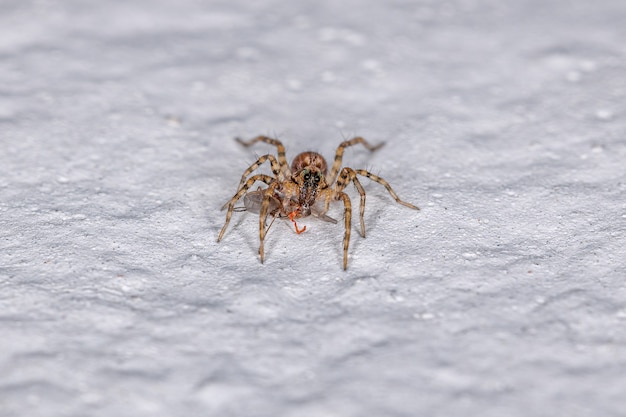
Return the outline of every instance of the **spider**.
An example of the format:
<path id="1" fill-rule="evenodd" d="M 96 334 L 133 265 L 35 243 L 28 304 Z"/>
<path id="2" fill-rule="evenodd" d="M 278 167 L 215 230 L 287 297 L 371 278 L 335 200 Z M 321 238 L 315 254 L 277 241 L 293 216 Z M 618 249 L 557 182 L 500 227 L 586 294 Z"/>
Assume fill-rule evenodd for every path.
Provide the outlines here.
<path id="1" fill-rule="evenodd" d="M 336 220 L 326 215 L 331 201 L 342 201 L 344 206 L 343 270 L 347 269 L 351 225 L 352 209 L 351 200 L 344 190 L 350 182 L 354 184 L 360 196 L 360 223 L 361 235 L 365 238 L 364 208 L 366 196 L 365 191 L 357 175 L 366 177 L 384 186 L 396 202 L 412 209 L 419 210 L 417 206 L 401 200 L 386 180 L 365 170 L 345 167 L 340 170 L 343 154 L 346 147 L 361 144 L 371 152 L 378 149 L 385 144 L 372 145 L 361 137 L 355 137 L 340 144 L 336 151 L 334 161 L 328 174 L 326 160 L 318 153 L 309 151 L 298 154 L 289 167 L 286 157 L 284 145 L 278 140 L 265 136 L 258 136 L 248 141 L 238 138 L 234 139 L 246 148 L 260 141 L 277 147 L 277 157 L 271 154 L 264 155 L 246 169 L 242 176 L 236 193 L 220 210 L 228 209 L 225 222 L 219 234 L 217 241 L 222 239 L 232 216 L 237 201 L 244 197 L 244 210 L 259 212 L 260 260 L 264 261 L 264 240 L 275 218 L 288 218 L 293 222 L 296 233 L 300 234 L 306 230 L 306 226 L 299 228 L 295 220 L 312 215 L 328 222 L 337 223 Z M 273 175 L 258 174 L 247 177 L 268 160 L 270 163 Z M 266 188 L 248 192 L 257 181 L 267 184 Z M 272 215 L 272 221 L 266 228 L 266 218 Z"/>

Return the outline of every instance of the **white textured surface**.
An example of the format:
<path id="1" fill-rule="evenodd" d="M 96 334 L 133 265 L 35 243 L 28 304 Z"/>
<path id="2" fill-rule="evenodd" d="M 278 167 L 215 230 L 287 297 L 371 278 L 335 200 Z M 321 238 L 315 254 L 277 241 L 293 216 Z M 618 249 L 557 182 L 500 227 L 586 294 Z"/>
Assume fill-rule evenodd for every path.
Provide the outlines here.
<path id="1" fill-rule="evenodd" d="M 626 120 L 626 7 L 622 0 L 558 1 L 265 1 L 7 1 L 0 6 L 0 416 L 454 416 L 618 416 L 626 409 L 626 250 Z M 345 152 L 346 165 L 370 169 L 389 180 L 401 197 L 423 207 L 418 214 L 395 204 L 378 184 L 368 184 L 367 240 L 354 231 L 348 272 L 341 271 L 341 226 L 310 220 L 307 232 L 297 237 L 283 221 L 268 236 L 266 264 L 257 262 L 257 223 L 254 215 L 237 213 L 223 242 L 215 242 L 225 214 L 218 209 L 231 196 L 244 167 L 270 148 L 241 149 L 231 137 L 276 133 L 288 146 L 288 157 L 309 147 L 331 157 L 342 136 L 357 134 L 388 144 L 373 155 L 358 147 Z"/>

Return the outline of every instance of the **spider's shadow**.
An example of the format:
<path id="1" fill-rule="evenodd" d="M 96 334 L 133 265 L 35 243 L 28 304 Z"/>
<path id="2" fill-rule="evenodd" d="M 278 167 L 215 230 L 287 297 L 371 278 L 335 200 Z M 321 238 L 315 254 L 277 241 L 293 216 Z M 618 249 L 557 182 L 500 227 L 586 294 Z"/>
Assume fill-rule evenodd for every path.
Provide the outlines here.
<path id="1" fill-rule="evenodd" d="M 330 207 L 329 216 L 337 220 L 337 225 L 310 217 L 306 219 L 310 229 L 316 228 L 305 233 L 319 233 L 314 242 L 310 241 L 293 243 L 292 239 L 297 238 L 289 220 L 276 218 L 265 238 L 265 262 L 278 255 L 281 247 L 293 244 L 310 244 L 333 248 L 331 253 L 336 254 L 338 264 L 341 264 L 343 258 L 342 241 L 344 234 L 343 207 L 340 202 L 336 202 Z M 237 239 L 247 249 L 242 256 L 253 256 L 258 260 L 259 240 L 259 217 L 258 213 L 242 211 L 234 214 L 225 238 Z M 379 195 L 373 190 L 369 193 L 366 186 L 367 199 L 364 217 L 366 237 L 371 239 L 367 243 L 372 251 L 379 245 L 371 237 L 373 233 L 381 224 L 380 220 L 389 203 L 385 197 Z M 349 255 L 350 259 L 358 255 L 362 242 L 366 240 L 361 236 L 359 212 L 359 198 L 358 193 L 349 192 L 352 203 L 352 219 L 351 223 Z M 266 223 L 270 223 L 273 219 L 269 218 Z"/>
<path id="2" fill-rule="evenodd" d="M 239 239 L 243 240 L 251 253 L 258 258 L 258 253 L 260 244 L 259 227 L 259 214 L 248 212 L 239 213 L 237 221 L 232 226 L 232 232 L 238 235 Z M 268 258 L 274 250 L 280 238 L 283 234 L 279 232 L 280 227 L 284 220 L 282 219 L 276 219 L 265 237 L 264 243 L 265 253 L 265 262 L 267 262 Z M 268 225 L 273 219 L 267 219 Z"/>
<path id="3" fill-rule="evenodd" d="M 369 192 L 366 187 L 367 196 L 366 205 L 364 216 L 365 230 L 365 239 L 361 234 L 359 208 L 359 198 L 358 193 L 349 192 L 350 198 L 352 202 L 352 215 L 350 233 L 349 259 L 358 254 L 359 248 L 363 242 L 367 242 L 367 238 L 372 236 L 372 231 L 376 229 L 379 225 L 382 214 L 389 202 L 382 196 L 378 196 L 375 191 Z M 333 244 L 334 240 L 337 240 L 337 253 L 341 262 L 343 258 L 343 255 L 341 243 L 344 235 L 344 229 L 343 206 L 338 201 L 330 207 L 329 216 L 338 220 L 336 225 L 320 222 L 328 226 L 324 240 L 324 244 Z M 374 248 L 377 243 L 370 240 L 369 244 Z M 332 232 L 333 228 L 340 232 Z"/>

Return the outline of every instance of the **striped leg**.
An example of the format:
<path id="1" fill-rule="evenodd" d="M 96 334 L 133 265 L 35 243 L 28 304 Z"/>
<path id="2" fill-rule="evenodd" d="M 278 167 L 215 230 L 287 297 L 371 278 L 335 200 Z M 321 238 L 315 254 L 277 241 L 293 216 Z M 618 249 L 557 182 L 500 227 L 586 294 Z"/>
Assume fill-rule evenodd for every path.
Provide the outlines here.
<path id="1" fill-rule="evenodd" d="M 365 237 L 364 211 L 365 207 L 366 195 L 363 187 L 357 177 L 357 174 L 368 178 L 383 185 L 391 195 L 398 203 L 413 209 L 419 210 L 420 208 L 409 203 L 402 201 L 393 190 L 387 181 L 365 170 L 353 170 L 355 169 L 345 167 L 342 170 L 338 178 L 335 188 L 335 192 L 338 193 L 342 192 L 349 183 L 353 182 L 360 195 L 360 217 L 361 235 Z"/>
<path id="2" fill-rule="evenodd" d="M 384 186 L 397 203 L 416 210 L 420 210 L 420 208 L 414 205 L 404 201 L 400 199 L 396 193 L 393 190 L 388 182 L 382 178 L 375 175 L 365 170 L 359 169 L 355 171 L 356 173 L 380 184 Z"/>
<path id="3" fill-rule="evenodd" d="M 249 189 L 253 186 L 256 181 L 261 181 L 267 184 L 271 184 L 275 179 L 268 175 L 259 174 L 254 176 L 250 177 L 245 183 L 237 192 L 222 208 L 223 211 L 228 206 L 228 211 L 226 217 L 225 223 L 222 228 L 218 236 L 218 243 L 222 238 L 226 230 L 232 216 L 233 210 L 236 203 L 246 192 Z"/>
<path id="4" fill-rule="evenodd" d="M 362 237 L 365 237 L 365 230 L 364 215 L 366 196 L 365 190 L 360 182 L 357 177 L 357 173 L 351 168 L 346 167 L 342 169 L 337 181 L 335 188 L 335 192 L 338 193 L 342 192 L 348 184 L 352 181 L 354 184 L 360 195 L 360 221 L 361 233 Z"/>
<path id="5" fill-rule="evenodd" d="M 258 142 L 263 142 L 271 145 L 276 146 L 277 150 L 278 157 L 278 161 L 281 170 L 285 178 L 289 178 L 291 175 L 291 173 L 288 162 L 286 158 L 284 145 L 279 140 L 271 138 L 266 136 L 261 135 L 247 141 L 245 141 L 239 138 L 234 138 L 237 142 L 246 147 L 249 147 Z"/>
<path id="6" fill-rule="evenodd" d="M 350 239 L 351 219 L 351 202 L 349 196 L 342 192 L 337 193 L 337 199 L 341 199 L 344 204 L 344 214 L 345 230 L 343 242 L 343 269 L 346 270 L 348 261 L 348 251 Z"/>
<path id="7" fill-rule="evenodd" d="M 369 150 L 374 151 L 378 149 L 384 145 L 384 142 L 377 145 L 372 145 L 365 140 L 361 137 L 356 137 L 349 140 L 342 142 L 338 147 L 336 151 L 335 158 L 330 172 L 327 177 L 327 184 L 333 184 L 335 180 L 341 166 L 344 151 L 346 147 L 352 146 L 356 144 L 361 144 Z"/>
<path id="8" fill-rule="evenodd" d="M 243 174 L 237 189 L 240 189 L 246 181 L 247 177 L 254 171 L 260 167 L 264 162 L 268 160 L 270 161 L 272 173 L 274 174 L 279 181 L 283 181 L 284 179 L 281 174 L 282 171 L 278 162 L 274 156 L 270 154 L 268 154 L 261 157 L 247 169 Z"/>

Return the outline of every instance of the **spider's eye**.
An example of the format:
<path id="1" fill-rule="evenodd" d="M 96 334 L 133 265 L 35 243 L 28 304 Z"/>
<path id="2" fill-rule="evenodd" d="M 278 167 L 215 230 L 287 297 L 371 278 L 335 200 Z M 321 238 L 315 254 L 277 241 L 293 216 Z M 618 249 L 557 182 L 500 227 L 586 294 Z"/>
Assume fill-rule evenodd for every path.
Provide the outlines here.
<path id="1" fill-rule="evenodd" d="M 310 172 L 308 172 L 310 171 L 305 169 L 304 171 L 303 169 L 303 175 L 304 173 L 303 177 L 305 181 L 306 181 L 310 180 L 311 176 Z"/>
<path id="2" fill-rule="evenodd" d="M 321 176 L 318 172 L 318 175 L 317 173 L 314 179 L 315 182 L 318 183 L 321 181 Z"/>

